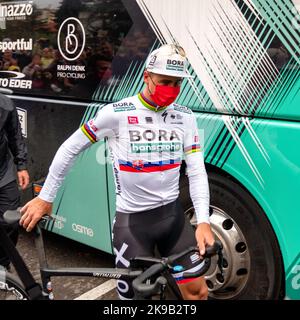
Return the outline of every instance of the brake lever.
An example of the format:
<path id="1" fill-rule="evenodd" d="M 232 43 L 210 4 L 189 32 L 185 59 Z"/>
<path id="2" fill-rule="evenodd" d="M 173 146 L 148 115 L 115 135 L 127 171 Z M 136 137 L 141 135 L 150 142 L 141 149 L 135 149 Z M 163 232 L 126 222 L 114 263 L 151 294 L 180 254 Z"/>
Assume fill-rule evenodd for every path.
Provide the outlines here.
<path id="1" fill-rule="evenodd" d="M 34 231 L 38 237 L 41 233 L 41 229 L 47 229 L 49 224 L 51 221 L 55 221 L 55 218 L 46 214 L 45 214 L 39 221 L 36 225 L 34 229 Z"/>
<path id="2" fill-rule="evenodd" d="M 44 227 L 45 225 L 51 221 L 55 220 L 55 218 L 47 214 L 45 214 L 45 216 L 44 214 L 38 223 L 39 225 Z"/>
<path id="3" fill-rule="evenodd" d="M 216 254 L 218 255 L 218 259 L 217 264 L 221 274 L 223 276 L 224 273 L 223 268 L 223 246 L 221 242 L 217 240 L 216 240 L 213 246 L 208 247 L 206 253 L 205 252 L 205 257 L 210 257 Z"/>
<path id="4" fill-rule="evenodd" d="M 217 262 L 221 275 L 224 276 L 223 263 L 223 256 L 222 247 L 218 252 L 218 262 Z"/>
<path id="5" fill-rule="evenodd" d="M 205 258 L 209 258 L 214 255 L 217 254 L 219 254 L 220 251 L 222 251 L 223 247 L 221 242 L 217 240 L 216 240 L 212 246 L 208 246 L 205 251 L 205 254 L 202 256 Z"/>

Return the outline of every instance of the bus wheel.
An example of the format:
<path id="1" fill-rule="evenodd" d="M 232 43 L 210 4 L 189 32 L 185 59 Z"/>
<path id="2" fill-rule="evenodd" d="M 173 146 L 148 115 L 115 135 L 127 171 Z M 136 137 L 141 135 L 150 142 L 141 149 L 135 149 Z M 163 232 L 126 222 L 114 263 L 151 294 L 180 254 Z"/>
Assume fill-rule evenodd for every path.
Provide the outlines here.
<path id="1" fill-rule="evenodd" d="M 216 239 L 219 239 L 222 243 L 224 248 L 223 252 L 224 256 L 223 267 L 225 272 L 222 276 L 216 263 L 217 257 L 216 257 L 206 275 L 206 279 L 209 290 L 209 298 L 214 299 L 277 299 L 283 296 L 281 289 L 283 271 L 280 250 L 274 233 L 263 211 L 250 195 L 239 185 L 228 178 L 214 173 L 209 173 L 210 197 L 210 216 L 211 226 Z M 181 182 L 180 197 L 185 213 L 188 217 L 192 225 L 196 226 L 196 219 L 192 203 L 189 196 L 188 178 L 182 177 Z"/>

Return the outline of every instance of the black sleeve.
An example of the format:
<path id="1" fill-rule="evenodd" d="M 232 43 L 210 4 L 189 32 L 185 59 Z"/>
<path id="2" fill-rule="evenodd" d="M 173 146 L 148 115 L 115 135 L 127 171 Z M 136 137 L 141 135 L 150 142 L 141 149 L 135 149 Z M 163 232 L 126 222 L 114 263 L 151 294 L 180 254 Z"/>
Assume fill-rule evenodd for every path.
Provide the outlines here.
<path id="1" fill-rule="evenodd" d="M 9 112 L 9 114 L 5 125 L 5 129 L 7 137 L 8 143 L 9 148 L 14 158 L 14 162 L 16 165 L 18 171 L 27 169 L 27 148 L 23 137 L 21 132 L 21 128 L 19 120 L 17 111 L 15 107 L 13 107 L 13 110 Z"/>

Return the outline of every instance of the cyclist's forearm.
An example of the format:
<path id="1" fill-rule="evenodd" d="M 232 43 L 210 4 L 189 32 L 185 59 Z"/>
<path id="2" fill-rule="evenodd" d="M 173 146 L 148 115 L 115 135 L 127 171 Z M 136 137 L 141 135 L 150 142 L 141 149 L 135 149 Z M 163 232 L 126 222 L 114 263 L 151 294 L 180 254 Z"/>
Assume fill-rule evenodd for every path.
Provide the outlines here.
<path id="1" fill-rule="evenodd" d="M 189 180 L 189 188 L 191 200 L 192 200 L 197 219 L 197 223 L 209 223 L 209 200 L 210 202 L 209 193 L 209 188 L 208 179 L 203 159 L 203 155 L 199 152 L 200 153 L 190 155 L 186 157 L 187 169 L 188 176 Z"/>
<path id="2" fill-rule="evenodd" d="M 67 173 L 72 166 L 77 156 L 70 157 L 70 154 L 68 154 L 62 145 L 57 152 L 55 157 L 49 169 L 49 172 L 43 187 L 38 197 L 48 202 L 53 202 L 56 196 L 58 190 L 64 180 Z"/>
<path id="3" fill-rule="evenodd" d="M 79 153 L 81 152 L 91 145 L 91 143 L 79 128 L 74 134 L 61 145 L 56 154 L 49 169 L 49 172 L 43 187 L 38 197 L 48 202 L 53 202 L 56 196 L 57 192 L 59 188 L 63 182 L 68 172 L 73 165 Z"/>

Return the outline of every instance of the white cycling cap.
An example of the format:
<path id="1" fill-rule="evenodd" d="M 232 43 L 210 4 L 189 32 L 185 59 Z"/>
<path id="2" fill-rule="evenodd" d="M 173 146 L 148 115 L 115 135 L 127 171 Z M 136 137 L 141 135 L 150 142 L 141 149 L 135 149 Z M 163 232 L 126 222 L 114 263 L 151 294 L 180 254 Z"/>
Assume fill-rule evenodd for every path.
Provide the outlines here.
<path id="1" fill-rule="evenodd" d="M 146 70 L 156 74 L 165 75 L 182 78 L 189 78 L 193 77 L 187 71 L 187 65 L 188 63 L 185 52 L 182 47 L 172 44 L 166 44 L 157 49 L 150 53 L 146 61 Z"/>

